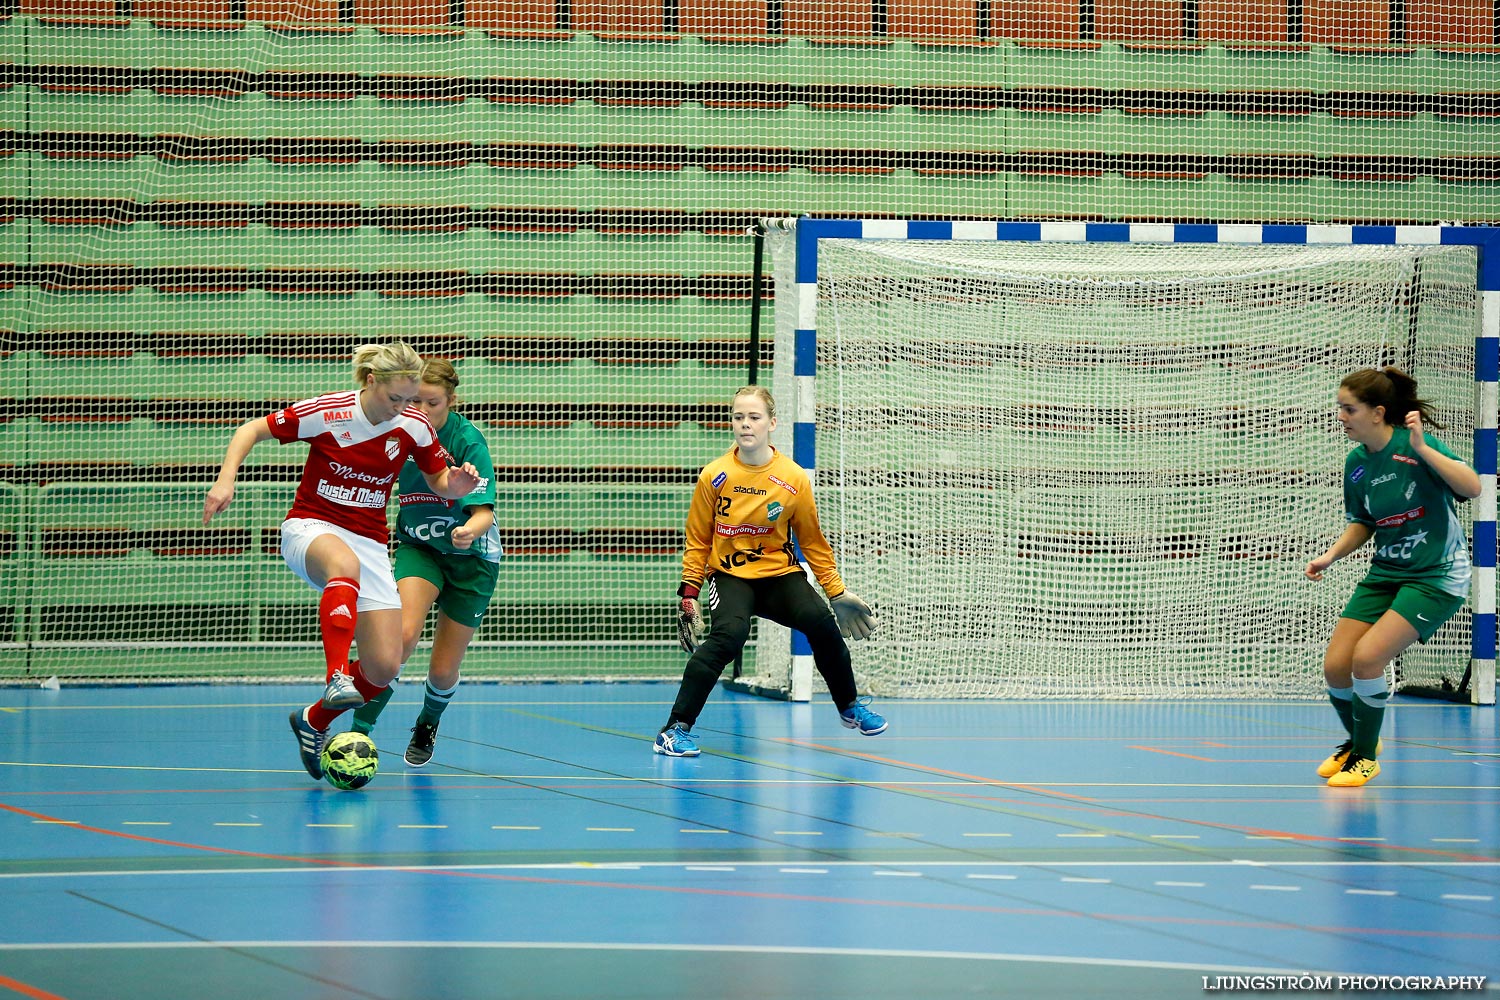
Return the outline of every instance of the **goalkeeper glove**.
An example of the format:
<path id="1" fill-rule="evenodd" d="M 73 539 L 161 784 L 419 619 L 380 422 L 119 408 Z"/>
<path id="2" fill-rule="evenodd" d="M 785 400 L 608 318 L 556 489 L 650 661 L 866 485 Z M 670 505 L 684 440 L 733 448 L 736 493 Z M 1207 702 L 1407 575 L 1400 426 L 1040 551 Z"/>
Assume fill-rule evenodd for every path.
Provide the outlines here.
<path id="1" fill-rule="evenodd" d="M 698 598 L 699 588 L 685 583 L 678 588 L 678 631 L 680 647 L 687 653 L 693 653 L 705 633 L 705 627 Z"/>
<path id="2" fill-rule="evenodd" d="M 830 604 L 837 620 L 840 632 L 845 638 L 863 639 L 872 634 L 878 626 L 878 621 L 873 615 L 868 605 L 855 595 L 847 590 L 836 597 L 830 599 Z"/>

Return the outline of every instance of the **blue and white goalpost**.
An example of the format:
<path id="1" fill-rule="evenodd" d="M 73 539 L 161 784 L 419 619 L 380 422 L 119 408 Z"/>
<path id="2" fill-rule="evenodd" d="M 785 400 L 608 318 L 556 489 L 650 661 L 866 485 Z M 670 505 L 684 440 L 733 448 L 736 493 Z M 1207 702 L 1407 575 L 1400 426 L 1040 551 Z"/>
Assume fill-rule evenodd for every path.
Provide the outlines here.
<path id="1" fill-rule="evenodd" d="M 849 588 L 875 606 L 883 627 L 875 639 L 851 646 L 862 689 L 912 696 L 1319 696 L 1321 649 L 1365 557 L 1347 558 L 1315 585 L 1300 570 L 1342 528 L 1340 477 L 1347 444 L 1333 419 L 1338 379 L 1356 368 L 1392 363 L 1411 371 L 1449 429 L 1435 433 L 1461 455 L 1469 447 L 1484 493 L 1460 512 L 1472 525 L 1472 607 L 1395 666 L 1402 684 L 1455 689 L 1468 667 L 1470 701 L 1495 703 L 1497 409 L 1500 405 L 1500 229 L 1457 226 L 987 222 L 801 218 L 768 222 L 777 276 L 775 388 L 781 422 L 776 443 L 814 476 L 824 525 Z M 814 671 L 804 638 L 762 626 L 754 682 L 809 701 Z"/>

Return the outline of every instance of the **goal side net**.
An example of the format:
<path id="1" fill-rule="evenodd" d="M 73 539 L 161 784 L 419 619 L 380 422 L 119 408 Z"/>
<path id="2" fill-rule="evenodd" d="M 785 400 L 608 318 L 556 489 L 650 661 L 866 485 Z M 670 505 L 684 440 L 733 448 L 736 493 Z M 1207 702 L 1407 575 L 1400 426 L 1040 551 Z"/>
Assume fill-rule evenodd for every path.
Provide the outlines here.
<path id="1" fill-rule="evenodd" d="M 878 611 L 880 633 L 853 650 L 862 691 L 916 697 L 1315 697 L 1322 693 L 1321 654 L 1344 602 L 1369 563 L 1369 545 L 1313 584 L 1301 571 L 1344 527 L 1341 478 L 1349 442 L 1335 417 L 1339 380 L 1360 368 L 1395 364 L 1414 376 L 1447 429 L 1434 432 L 1457 453 L 1493 473 L 1493 376 L 1476 391 L 1476 343 L 1482 312 L 1474 246 L 1332 243 L 1141 242 L 1084 238 L 1092 227 L 1062 227 L 1076 239 L 996 239 L 992 222 L 986 239 L 838 238 L 850 225 L 804 220 L 772 242 L 777 268 L 777 388 L 783 447 L 815 472 L 821 518 L 847 584 Z M 1475 696 L 1493 700 L 1494 476 L 1480 501 L 1458 505 L 1466 529 L 1480 528 L 1472 604 L 1393 666 L 1398 684 L 1458 689 L 1476 660 Z M 810 662 L 791 636 L 784 671 L 768 682 L 806 697 Z"/>

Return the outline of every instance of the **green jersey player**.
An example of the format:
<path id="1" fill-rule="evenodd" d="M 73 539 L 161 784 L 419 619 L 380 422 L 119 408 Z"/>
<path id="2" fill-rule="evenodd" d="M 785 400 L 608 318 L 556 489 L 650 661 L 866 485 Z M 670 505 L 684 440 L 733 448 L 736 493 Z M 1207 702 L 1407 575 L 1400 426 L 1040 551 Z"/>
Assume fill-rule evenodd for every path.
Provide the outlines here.
<path id="1" fill-rule="evenodd" d="M 1343 486 L 1347 526 L 1336 542 L 1306 566 L 1305 576 L 1318 581 L 1329 566 L 1373 539 L 1375 549 L 1369 570 L 1345 606 L 1325 652 L 1324 671 L 1330 699 L 1349 737 L 1317 770 L 1334 787 L 1361 786 L 1379 773 L 1380 730 L 1388 694 L 1384 667 L 1414 642 L 1424 642 L 1463 606 L 1469 590 L 1470 561 L 1463 529 L 1455 513 L 1456 499 L 1478 497 L 1481 483 L 1474 470 L 1426 432 L 1427 426 L 1441 428 L 1429 403 L 1418 398 L 1416 381 L 1396 367 L 1356 371 L 1343 379 L 1338 392 L 1338 419 L 1357 446 L 1346 457 Z"/>
<path id="2" fill-rule="evenodd" d="M 416 404 L 436 430 L 439 441 L 458 462 L 471 462 L 480 477 L 477 489 L 454 502 L 432 493 L 410 462 L 401 472 L 394 570 L 402 607 L 403 665 L 415 650 L 434 602 L 439 608 L 421 710 L 404 757 L 408 766 L 421 767 L 432 759 L 440 717 L 457 689 L 461 662 L 481 622 L 496 587 L 502 548 L 494 521 L 495 489 L 493 464 L 484 437 L 472 423 L 454 410 L 459 377 L 448 360 L 429 359 L 423 365 Z M 353 729 L 369 733 L 390 697 L 390 689 L 355 712 Z"/>

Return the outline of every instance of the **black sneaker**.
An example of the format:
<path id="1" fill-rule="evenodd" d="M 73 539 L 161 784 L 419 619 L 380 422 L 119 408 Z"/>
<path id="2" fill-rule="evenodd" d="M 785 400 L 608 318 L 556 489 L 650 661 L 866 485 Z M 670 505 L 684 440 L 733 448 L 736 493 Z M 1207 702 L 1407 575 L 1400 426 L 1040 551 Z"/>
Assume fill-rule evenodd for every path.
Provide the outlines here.
<path id="1" fill-rule="evenodd" d="M 438 727 L 436 723 L 430 723 L 419 719 L 412 730 L 412 736 L 404 755 L 405 762 L 411 767 L 422 767 L 430 761 L 434 751 L 435 737 Z"/>

